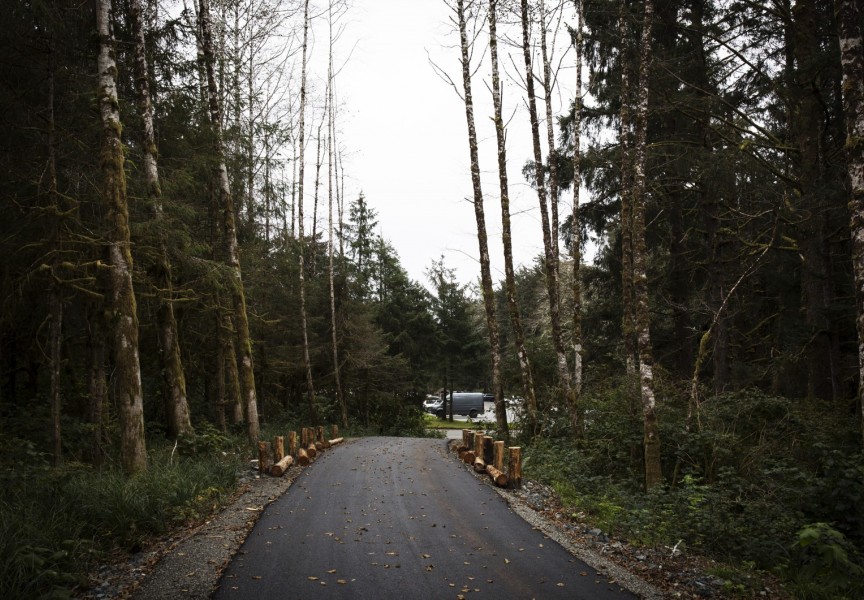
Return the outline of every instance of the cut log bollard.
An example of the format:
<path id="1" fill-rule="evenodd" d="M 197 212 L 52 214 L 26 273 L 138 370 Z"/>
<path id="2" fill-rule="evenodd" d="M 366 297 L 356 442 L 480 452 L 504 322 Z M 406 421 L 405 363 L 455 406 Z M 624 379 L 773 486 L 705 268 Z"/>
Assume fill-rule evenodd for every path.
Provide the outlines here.
<path id="1" fill-rule="evenodd" d="M 325 441 L 324 436 L 324 427 L 322 426 L 318 426 L 315 440 L 323 443 Z"/>
<path id="2" fill-rule="evenodd" d="M 310 460 L 314 460 L 316 457 L 318 453 L 317 449 L 314 443 L 310 443 L 306 449 L 307 455 L 309 456 Z"/>
<path id="3" fill-rule="evenodd" d="M 285 456 L 284 445 L 284 436 L 274 436 L 273 449 L 274 462 L 278 464 Z"/>
<path id="4" fill-rule="evenodd" d="M 474 435 L 474 440 L 473 449 L 475 458 L 479 457 L 481 458 L 484 456 L 483 451 L 483 433 L 477 431 Z"/>
<path id="5" fill-rule="evenodd" d="M 345 439 L 341 437 L 336 437 L 336 438 L 327 441 L 331 446 L 336 445 L 342 443 Z"/>
<path id="6" fill-rule="evenodd" d="M 317 452 L 321 453 L 322 452 L 326 449 L 325 446 L 324 442 L 315 440 L 314 444 L 313 444 Z"/>
<path id="7" fill-rule="evenodd" d="M 463 429 L 462 432 L 462 444 L 465 448 L 469 448 L 470 447 L 469 440 L 469 435 L 471 434 L 471 430 L 467 429 Z"/>
<path id="8" fill-rule="evenodd" d="M 332 423 L 331 428 L 331 440 L 339 438 L 340 440 L 338 425 Z"/>
<path id="9" fill-rule="evenodd" d="M 480 473 L 486 473 L 486 464 L 482 457 L 479 456 L 474 459 L 473 466 L 475 472 Z"/>
<path id="10" fill-rule="evenodd" d="M 493 457 L 492 466 L 497 470 L 503 472 L 504 468 L 504 441 L 495 441 L 493 444 Z"/>
<path id="11" fill-rule="evenodd" d="M 490 436 L 483 436 L 482 440 L 483 448 L 483 457 L 484 461 L 487 465 L 493 463 L 493 445 L 494 439 Z"/>
<path id="12" fill-rule="evenodd" d="M 308 447 L 309 443 L 308 436 L 308 430 L 305 426 L 300 429 L 300 438 L 299 442 L 300 444 L 300 448 L 304 449 Z"/>
<path id="13" fill-rule="evenodd" d="M 273 463 L 273 459 L 270 442 L 258 442 L 259 458 L 259 471 L 263 473 L 268 473 Z"/>
<path id="14" fill-rule="evenodd" d="M 521 489 L 522 480 L 521 469 L 521 447 L 509 447 L 508 474 L 508 480 L 509 488 L 514 489 Z"/>
<path id="15" fill-rule="evenodd" d="M 310 463 L 310 459 L 305 449 L 299 448 L 297 451 L 297 461 L 298 465 L 302 466 L 306 466 Z"/>
<path id="16" fill-rule="evenodd" d="M 281 460 L 277 462 L 272 466 L 270 470 L 270 474 L 277 477 L 281 477 L 288 469 L 292 465 L 294 461 L 293 457 L 290 455 L 285 455 Z"/>
<path id="17" fill-rule="evenodd" d="M 295 456 L 297 455 L 298 446 L 297 445 L 297 435 L 296 431 L 290 431 L 288 436 L 289 442 L 289 447 L 288 454 Z"/>
<path id="18" fill-rule="evenodd" d="M 491 465 L 486 465 L 486 471 L 496 486 L 504 488 L 508 486 L 508 479 L 507 475 L 500 470 Z"/>
<path id="19" fill-rule="evenodd" d="M 472 450 L 467 449 L 461 455 L 462 459 L 466 464 L 473 465 L 474 461 L 476 457 Z"/>

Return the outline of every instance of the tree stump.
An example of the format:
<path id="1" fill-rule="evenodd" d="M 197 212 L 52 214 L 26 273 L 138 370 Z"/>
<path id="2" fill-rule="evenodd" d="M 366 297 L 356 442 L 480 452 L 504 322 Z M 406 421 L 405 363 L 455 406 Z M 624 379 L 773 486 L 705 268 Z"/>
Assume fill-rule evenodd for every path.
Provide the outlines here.
<path id="1" fill-rule="evenodd" d="M 503 472 L 504 468 L 504 441 L 495 441 L 493 445 L 493 459 L 492 464 L 496 470 Z"/>
<path id="2" fill-rule="evenodd" d="M 296 431 L 290 431 L 288 436 L 289 442 L 289 448 L 288 453 L 293 456 L 297 456 L 298 452 L 297 437 Z"/>
<path id="3" fill-rule="evenodd" d="M 490 436 L 483 436 L 482 440 L 483 450 L 483 459 L 486 464 L 493 464 L 493 445 L 494 439 Z"/>
<path id="4" fill-rule="evenodd" d="M 284 444 L 284 436 L 274 436 L 273 449 L 274 460 L 277 464 L 285 457 Z"/>
<path id="5" fill-rule="evenodd" d="M 512 489 L 521 489 L 522 484 L 521 463 L 521 447 L 510 447 L 509 452 L 508 471 L 509 487 Z"/>
<path id="6" fill-rule="evenodd" d="M 273 460 L 270 442 L 260 441 L 262 442 L 258 442 L 259 460 L 259 472 L 268 473 L 273 463 Z"/>
<path id="7" fill-rule="evenodd" d="M 298 465 L 302 466 L 306 466 L 310 463 L 310 459 L 305 449 L 299 448 L 297 451 L 297 461 Z"/>

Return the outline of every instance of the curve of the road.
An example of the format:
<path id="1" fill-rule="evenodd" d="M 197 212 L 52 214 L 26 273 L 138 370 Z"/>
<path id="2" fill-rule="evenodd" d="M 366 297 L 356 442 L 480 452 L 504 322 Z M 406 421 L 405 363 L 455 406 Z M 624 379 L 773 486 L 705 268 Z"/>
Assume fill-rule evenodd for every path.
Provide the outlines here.
<path id="1" fill-rule="evenodd" d="M 604 578 L 512 512 L 505 501 L 488 486 L 480 482 L 447 453 L 446 442 L 432 438 L 363 438 L 327 451 L 301 475 L 281 498 L 270 504 L 225 572 L 213 597 L 220 600 L 299 599 L 369 599 L 406 598 L 412 600 L 448 598 L 629 600 L 637 597 Z"/>

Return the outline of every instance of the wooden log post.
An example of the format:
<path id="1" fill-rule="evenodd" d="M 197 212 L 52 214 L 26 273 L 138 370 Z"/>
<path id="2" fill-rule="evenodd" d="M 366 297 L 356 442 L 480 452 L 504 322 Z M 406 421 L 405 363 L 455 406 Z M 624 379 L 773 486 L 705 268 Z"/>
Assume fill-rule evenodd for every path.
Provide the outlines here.
<path id="1" fill-rule="evenodd" d="M 467 435 L 467 440 L 466 449 L 464 453 L 462 453 L 462 460 L 467 464 L 473 464 L 476 455 L 474 451 L 474 432 L 469 431 Z"/>
<path id="2" fill-rule="evenodd" d="M 496 486 L 504 488 L 508 486 L 508 479 L 507 475 L 500 470 L 496 468 L 492 465 L 486 465 L 486 471 Z"/>
<path id="3" fill-rule="evenodd" d="M 490 436 L 483 436 L 482 440 L 483 448 L 483 455 L 484 461 L 487 465 L 493 463 L 493 445 L 494 439 Z"/>
<path id="4" fill-rule="evenodd" d="M 274 462 L 278 463 L 285 457 L 284 444 L 284 436 L 274 436 L 273 447 Z"/>
<path id="5" fill-rule="evenodd" d="M 323 442 L 325 441 L 324 434 L 324 427 L 322 426 L 318 426 L 317 429 L 316 437 L 316 441 Z"/>
<path id="6" fill-rule="evenodd" d="M 462 432 L 462 444 L 465 448 L 469 448 L 470 446 L 469 441 L 469 437 L 472 432 L 468 429 L 463 429 Z"/>
<path id="7" fill-rule="evenodd" d="M 289 448 L 288 453 L 292 456 L 297 456 L 298 452 L 297 435 L 296 431 L 290 431 L 288 436 L 289 442 Z"/>
<path id="8" fill-rule="evenodd" d="M 475 458 L 478 457 L 482 458 L 484 456 L 483 449 L 483 433 L 477 431 L 474 435 L 474 440 L 473 449 L 475 456 Z"/>
<path id="9" fill-rule="evenodd" d="M 314 442 L 310 442 L 306 449 L 306 452 L 310 459 L 310 460 L 314 460 L 318 453 L 318 451 Z"/>
<path id="10" fill-rule="evenodd" d="M 290 455 L 285 455 L 282 459 L 278 461 L 272 466 L 270 470 L 270 474 L 277 477 L 281 477 L 290 467 L 294 461 L 293 457 Z"/>
<path id="11" fill-rule="evenodd" d="M 332 424 L 331 427 L 331 439 L 336 439 L 340 437 L 339 434 L 339 429 L 337 424 Z"/>
<path id="12" fill-rule="evenodd" d="M 301 466 L 307 466 L 310 462 L 309 456 L 304 448 L 298 448 L 297 453 L 297 464 Z"/>
<path id="13" fill-rule="evenodd" d="M 493 445 L 493 459 L 492 463 L 493 467 L 499 471 L 503 472 L 504 468 L 504 441 L 495 441 Z"/>
<path id="14" fill-rule="evenodd" d="M 312 444 L 315 448 L 318 453 L 322 453 L 326 448 L 324 442 L 316 440 Z"/>
<path id="15" fill-rule="evenodd" d="M 300 447 L 304 449 L 308 447 L 309 443 L 308 434 L 308 428 L 302 427 L 300 431 Z"/>
<path id="16" fill-rule="evenodd" d="M 273 457 L 270 442 L 262 441 L 258 441 L 259 461 L 259 471 L 263 473 L 268 473 L 273 463 Z"/>
<path id="17" fill-rule="evenodd" d="M 509 447 L 508 473 L 509 485 L 510 489 L 521 489 L 522 484 L 521 463 L 521 447 Z"/>

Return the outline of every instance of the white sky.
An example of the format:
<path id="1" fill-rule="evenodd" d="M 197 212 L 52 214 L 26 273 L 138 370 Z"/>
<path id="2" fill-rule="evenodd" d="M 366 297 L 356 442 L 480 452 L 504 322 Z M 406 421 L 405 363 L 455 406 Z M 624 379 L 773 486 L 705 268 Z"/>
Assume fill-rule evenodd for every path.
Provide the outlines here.
<path id="1" fill-rule="evenodd" d="M 339 116 L 340 144 L 345 150 L 346 200 L 351 201 L 363 190 L 369 205 L 377 210 L 381 235 L 392 243 L 410 277 L 428 286 L 425 272 L 440 256 L 464 284 L 480 280 L 474 208 L 465 198 L 473 197 L 464 105 L 455 91 L 436 74 L 428 58 L 446 70 L 462 90 L 457 32 L 448 20 L 453 13 L 442 0 L 355 0 L 343 21 L 346 29 L 335 50 L 342 62 L 351 54 L 335 83 L 342 106 Z M 514 256 L 517 264 L 530 264 L 543 250 L 537 194 L 525 184 L 520 169 L 531 156 L 530 127 L 520 88 L 508 80 L 504 91 L 505 119 L 517 109 L 508 127 L 508 153 Z M 493 279 L 503 280 L 503 256 L 495 134 L 492 122 L 491 94 L 487 86 L 490 68 L 487 54 L 474 79 L 475 119 L 482 145 L 480 158 Z M 553 114 L 560 115 L 562 103 L 569 101 L 573 84 L 563 78 L 573 78 L 571 52 L 565 57 L 560 77 L 568 92 L 554 99 Z M 503 47 L 499 51 L 502 69 L 525 64 L 518 52 L 510 62 Z M 320 34 L 314 52 L 326 54 L 326 38 Z M 564 197 L 560 209 L 563 218 L 570 210 L 570 198 Z M 565 9 L 565 20 L 573 23 L 572 9 Z M 484 49 L 488 41 L 488 31 L 479 38 Z M 567 44 L 570 38 L 563 30 L 559 42 Z"/>

